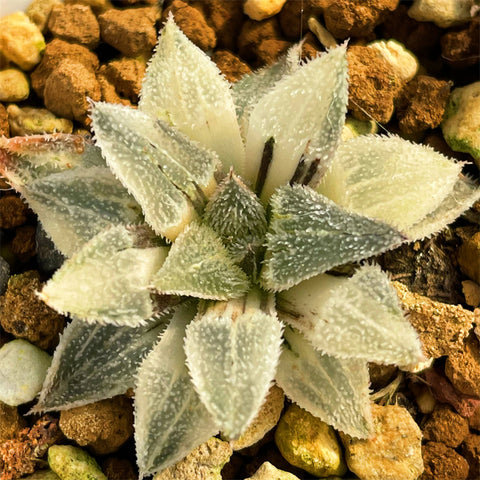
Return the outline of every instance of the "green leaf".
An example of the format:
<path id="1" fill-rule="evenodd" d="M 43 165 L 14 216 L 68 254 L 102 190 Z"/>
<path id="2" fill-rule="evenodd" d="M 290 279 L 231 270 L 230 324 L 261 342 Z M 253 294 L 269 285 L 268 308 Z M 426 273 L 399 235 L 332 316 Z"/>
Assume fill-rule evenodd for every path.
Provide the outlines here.
<path id="1" fill-rule="evenodd" d="M 138 223 L 141 218 L 139 206 L 106 166 L 99 149 L 91 144 L 82 137 L 70 135 L 48 135 L 44 136 L 20 137 L 1 140 L 0 149 L 0 170 L 8 179 L 12 185 L 25 199 L 38 216 L 43 227 L 58 249 L 66 256 L 70 256 L 95 235 L 109 226 L 124 223 Z"/>
<path id="2" fill-rule="evenodd" d="M 415 364 L 424 360 L 418 335 L 410 323 L 404 316 L 396 293 L 390 284 L 388 277 L 376 266 L 364 265 L 350 278 L 322 275 L 309 279 L 278 295 L 278 306 L 280 318 L 302 332 L 315 348 L 325 353 L 341 358 L 353 358 L 380 363 L 402 365 Z"/>
<path id="3" fill-rule="evenodd" d="M 204 217 L 204 222 L 209 226 L 219 235 L 227 249 L 233 261 L 240 264 L 247 256 L 247 263 L 251 267 L 245 270 L 256 270 L 258 251 L 262 245 L 267 228 L 266 213 L 264 208 L 250 189 L 244 184 L 242 180 L 231 171 L 221 184 L 206 206 Z"/>
<path id="4" fill-rule="evenodd" d="M 361 135 L 340 145 L 331 168 L 319 186 L 318 191 L 349 211 L 381 220 L 404 232 L 436 210 L 453 191 L 458 180 L 462 165 L 451 160 L 429 147 L 412 143 L 395 136 Z"/>
<path id="5" fill-rule="evenodd" d="M 150 319 L 144 326 L 133 328 L 110 325 L 90 324 L 75 318 L 66 328 L 60 338 L 60 342 L 54 354 L 52 363 L 46 377 L 38 402 L 32 410 L 32 413 L 69 409 L 124 393 L 134 385 L 135 373 L 143 358 L 156 342 L 159 334 L 163 330 L 168 316 L 164 316 L 157 319 Z"/>
<path id="6" fill-rule="evenodd" d="M 177 239 L 173 245 L 164 264 L 153 277 L 152 284 L 160 293 L 193 296 L 198 298 L 222 300 L 242 296 L 248 288 L 249 282 L 244 272 L 231 260 L 225 247 L 217 235 L 209 227 L 192 222 Z"/>
<path id="7" fill-rule="evenodd" d="M 186 149 L 182 147 L 169 136 L 170 131 L 155 123 L 148 115 L 127 107 L 102 103 L 97 103 L 92 113 L 92 119 L 96 140 L 112 171 L 132 194 L 141 206 L 147 222 L 157 233 L 173 241 L 189 222 L 197 216 L 189 198 L 201 203 L 197 198 L 199 186 L 197 186 L 193 177 L 177 158 L 187 157 Z M 202 188 L 212 190 L 211 182 L 215 183 L 212 177 L 216 162 L 216 158 L 210 155 L 211 161 L 205 161 L 197 151 L 196 159 L 204 162 L 198 167 L 204 167 L 207 178 L 203 178 Z M 186 161 L 187 166 L 191 166 L 192 161 Z"/>
<path id="8" fill-rule="evenodd" d="M 241 175 L 244 169 L 245 157 L 243 145 L 228 82 L 223 77 L 215 64 L 181 32 L 170 16 L 162 31 L 154 55 L 151 60 L 142 87 L 139 108 L 156 118 L 165 120 L 192 139 L 197 141 L 218 154 L 226 173 L 231 166 Z"/>
<path id="9" fill-rule="evenodd" d="M 153 305 L 148 287 L 153 275 L 160 267 L 168 253 L 168 247 L 138 246 L 138 241 L 145 237 L 145 227 L 128 228 L 124 226 L 117 226 L 100 233 L 90 241 L 61 267 L 47 283 L 39 296 L 50 306 L 61 313 L 67 312 L 77 317 L 88 321 L 130 326 L 137 326 L 153 315 Z"/>
<path id="10" fill-rule="evenodd" d="M 261 200 L 266 203 L 276 188 L 291 181 L 305 183 L 318 182 L 319 178 L 328 168 L 340 138 L 345 119 L 347 99 L 347 76 L 346 45 L 342 45 L 309 62 L 277 83 L 256 105 L 250 116 L 246 144 L 247 171 L 245 177 L 254 185 L 256 191 L 261 191 Z M 272 137 L 274 142 L 273 155 L 268 165 L 262 158 L 264 146 Z M 259 186 L 259 179 L 264 179 Z"/>
<path id="11" fill-rule="evenodd" d="M 180 460 L 196 447 L 218 432 L 218 428 L 195 391 L 186 367 L 183 340 L 186 326 L 196 313 L 191 308 L 183 306 L 176 311 L 170 324 L 159 342 L 143 361 L 139 370 L 135 394 L 135 437 L 138 463 L 140 470 L 140 478 L 166 468 Z"/>
<path id="12" fill-rule="evenodd" d="M 323 196 L 318 194 L 308 187 L 297 186 L 280 188 L 272 198 L 272 218 L 267 236 L 267 250 L 264 264 L 261 274 L 262 282 L 265 288 L 277 291 L 287 289 L 303 280 L 348 262 L 357 261 L 382 252 L 399 244 L 404 240 L 403 236 L 393 228 L 383 223 L 352 213 L 347 212 Z"/>
<path id="13" fill-rule="evenodd" d="M 310 343 L 297 332 L 287 327 L 284 334 L 287 343 L 284 347 L 281 355 L 276 377 L 277 383 L 291 400 L 312 414 L 336 429 L 355 437 L 367 438 L 371 430 L 371 415 L 369 397 L 369 375 L 367 365 L 365 361 L 354 359 L 342 360 L 332 356 L 316 351 Z"/>
<path id="14" fill-rule="evenodd" d="M 246 298 L 215 304 L 186 328 L 185 348 L 189 370 L 196 389 L 205 406 L 215 419 L 225 437 L 231 440 L 238 438 L 245 430 L 258 412 L 266 396 L 274 377 L 279 356 L 282 337 L 282 326 L 275 316 L 264 313 L 259 307 L 248 305 Z"/>

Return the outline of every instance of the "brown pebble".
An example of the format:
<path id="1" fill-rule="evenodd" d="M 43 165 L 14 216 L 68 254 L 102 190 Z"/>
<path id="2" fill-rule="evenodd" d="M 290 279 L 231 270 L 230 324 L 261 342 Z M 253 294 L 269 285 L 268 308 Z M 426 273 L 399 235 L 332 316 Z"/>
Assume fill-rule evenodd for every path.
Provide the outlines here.
<path id="1" fill-rule="evenodd" d="M 90 106 L 87 97 L 95 101 L 101 100 L 101 94 L 100 87 L 94 73 L 89 69 L 80 63 L 66 60 L 58 68 L 51 73 L 46 82 L 44 92 L 44 96 L 45 106 L 56 115 L 81 122 L 86 123 Z"/>
<path id="2" fill-rule="evenodd" d="M 144 8 L 130 8 L 125 10 L 111 9 L 102 14 L 98 18 L 102 39 L 126 56 L 135 57 L 144 55 L 149 58 L 152 50 L 157 42 L 157 35 L 155 27 L 155 23 L 159 15 L 159 10 L 155 7 L 146 7 Z"/>
<path id="3" fill-rule="evenodd" d="M 171 11 L 174 17 L 175 22 L 178 26 L 189 39 L 200 48 L 205 51 L 211 50 L 215 47 L 217 42 L 215 32 L 208 24 L 201 9 L 189 5 L 185 2 L 181 0 L 174 0 L 170 6 L 163 12 L 163 19 L 166 20 Z"/>
<path id="4" fill-rule="evenodd" d="M 465 303 L 470 306 L 475 307 L 480 306 L 480 285 L 470 280 L 463 280 L 462 283 L 462 289 L 465 299 Z"/>
<path id="5" fill-rule="evenodd" d="M 6 292 L 0 299 L 0 323 L 3 329 L 18 338 L 26 339 L 40 348 L 52 350 L 58 343 L 60 334 L 65 326 L 65 318 L 53 310 L 40 300 L 36 294 L 41 288 L 38 271 L 28 271 L 21 274 L 10 277 Z"/>
<path id="6" fill-rule="evenodd" d="M 226 50 L 218 50 L 213 53 L 211 58 L 216 64 L 219 69 L 225 77 L 229 82 L 233 83 L 239 80 L 242 76 L 246 74 L 251 73 L 250 67 L 245 63 L 237 56 Z"/>
<path id="7" fill-rule="evenodd" d="M 238 40 L 239 56 L 255 66 L 261 66 L 262 61 L 259 61 L 257 50 L 264 40 L 281 40 L 282 38 L 279 24 L 277 17 L 273 17 L 259 22 L 249 19 L 246 20 L 243 25 Z"/>
<path id="8" fill-rule="evenodd" d="M 480 19 L 478 16 L 473 18 L 471 22 L 465 27 L 460 30 L 455 30 L 445 33 L 440 39 L 442 54 L 442 58 L 446 60 L 449 64 L 456 68 L 463 68 L 474 65 L 480 61 Z"/>
<path id="9" fill-rule="evenodd" d="M 132 105 L 130 101 L 119 96 L 119 95 L 116 91 L 115 86 L 103 75 L 101 71 L 97 74 L 97 80 L 100 86 L 101 94 L 101 100 L 109 103 L 122 104 L 126 106 L 130 106 Z"/>
<path id="10" fill-rule="evenodd" d="M 303 2 L 293 1 L 287 1 L 278 15 L 278 17 L 282 31 L 286 38 L 292 41 L 299 41 L 302 35 L 309 31 L 308 20 L 310 16 L 317 16 L 322 12 L 323 8 L 329 4 L 329 0 L 304 0 Z"/>
<path id="11" fill-rule="evenodd" d="M 307 59 L 316 58 L 323 50 L 322 46 L 320 45 L 316 36 L 312 32 L 307 32 L 303 39 L 302 52 L 302 59 Z"/>
<path id="12" fill-rule="evenodd" d="M 99 62 L 97 56 L 86 48 L 80 45 L 72 44 L 59 39 L 55 39 L 47 44 L 42 60 L 38 67 L 31 74 L 32 87 L 39 96 L 43 98 L 46 81 L 53 71 L 57 69 L 63 62 L 70 61 L 80 63 L 93 72 L 97 70 L 99 66 Z"/>
<path id="13" fill-rule="evenodd" d="M 237 39 L 240 33 L 244 19 L 243 10 L 243 0 L 231 0 L 227 3 L 223 0 L 211 0 L 208 2 L 200 2 L 203 8 L 205 17 L 207 22 L 214 30 L 217 40 L 217 48 L 224 49 L 232 51 L 236 51 L 237 47 Z"/>
<path id="14" fill-rule="evenodd" d="M 324 10 L 324 18 L 327 29 L 336 37 L 341 39 L 345 39 L 349 37 L 363 37 L 367 36 L 373 32 L 374 27 L 382 21 L 384 12 L 396 10 L 400 0 L 348 0 L 336 1 L 330 0 L 329 4 Z"/>
<path id="15" fill-rule="evenodd" d="M 59 425 L 66 437 L 73 440 L 81 446 L 87 446 L 93 453 L 102 455 L 114 452 L 133 434 L 133 411 L 131 401 L 123 396 L 119 396 L 67 410 L 61 411 Z"/>
<path id="16" fill-rule="evenodd" d="M 112 457 L 108 457 L 101 462 L 101 466 L 103 473 L 107 476 L 108 480 L 136 480 L 138 477 L 130 461 L 124 458 Z"/>
<path id="17" fill-rule="evenodd" d="M 8 115 L 7 111 L 5 107 L 1 102 L 0 105 L 0 137 L 3 136 L 9 137 L 10 135 L 9 124 L 8 119 Z"/>
<path id="18" fill-rule="evenodd" d="M 472 280 L 478 284 L 480 284 L 480 231 L 465 239 L 458 250 L 457 260 L 463 273 Z"/>
<path id="19" fill-rule="evenodd" d="M 7 405 L 0 401 L 0 444 L 7 440 L 13 439 L 16 436 L 18 432 L 26 426 L 26 422 L 24 418 L 20 415 L 16 406 L 14 407 Z"/>
<path id="20" fill-rule="evenodd" d="M 445 373 L 457 390 L 462 393 L 469 395 L 480 397 L 480 343 L 475 334 L 471 333 L 464 343 L 464 348 L 460 351 L 450 354 L 447 359 L 445 366 Z"/>
<path id="21" fill-rule="evenodd" d="M 75 4 L 88 6 L 91 8 L 95 15 L 98 15 L 114 7 L 110 1 L 111 0 L 64 0 L 65 5 L 73 5 Z"/>
<path id="22" fill-rule="evenodd" d="M 394 101 L 400 90 L 401 86 L 401 80 L 385 60 L 377 55 L 373 49 L 361 46 L 353 46 L 348 49 L 347 54 L 349 73 L 349 100 L 348 107 L 354 117 L 360 120 L 368 120 L 373 119 L 381 123 L 387 123 L 392 116 L 394 109 Z"/>
<path id="23" fill-rule="evenodd" d="M 90 49 L 94 49 L 98 46 L 100 39 L 100 29 L 96 18 L 90 7 L 82 5 L 57 5 L 52 8 L 48 22 L 48 28 L 53 36 L 69 42 L 82 45 Z"/>
<path id="24" fill-rule="evenodd" d="M 419 480 L 466 480 L 468 476 L 469 467 L 465 458 L 460 455 L 453 449 L 446 446 L 442 443 L 433 442 L 429 442 L 422 447 L 423 458 L 425 470 Z"/>
<path id="25" fill-rule="evenodd" d="M 16 228 L 24 224 L 27 220 L 28 208 L 26 204 L 17 196 L 10 195 L 5 197 L 0 198 L 0 228 L 4 228 L 8 229 L 12 228 Z"/>
<path id="26" fill-rule="evenodd" d="M 451 410 L 449 406 L 440 404 L 436 407 L 430 417 L 423 426 L 423 439 L 428 441 L 439 442 L 444 444 L 449 447 L 456 448 L 461 444 L 469 432 L 468 420 Z"/>
<path id="27" fill-rule="evenodd" d="M 269 39 L 264 39 L 258 46 L 256 51 L 257 55 L 257 65 L 263 66 L 266 65 L 270 65 L 276 62 L 280 56 L 287 52 L 292 43 L 285 40 Z"/>
<path id="28" fill-rule="evenodd" d="M 469 470 L 468 479 L 475 479 L 480 478 L 480 435 L 470 433 L 465 439 L 460 448 L 460 453 L 467 461 L 469 465 Z"/>
<path id="29" fill-rule="evenodd" d="M 480 431 L 480 403 L 478 406 L 473 413 L 473 414 L 468 417 L 469 424 L 470 428 L 475 430 Z"/>
<path id="30" fill-rule="evenodd" d="M 11 244 L 11 251 L 17 258 L 21 262 L 25 262 L 31 259 L 36 253 L 36 243 L 35 239 L 36 227 L 31 225 L 24 225 L 19 227 L 15 231 L 15 235 L 13 240 Z"/>

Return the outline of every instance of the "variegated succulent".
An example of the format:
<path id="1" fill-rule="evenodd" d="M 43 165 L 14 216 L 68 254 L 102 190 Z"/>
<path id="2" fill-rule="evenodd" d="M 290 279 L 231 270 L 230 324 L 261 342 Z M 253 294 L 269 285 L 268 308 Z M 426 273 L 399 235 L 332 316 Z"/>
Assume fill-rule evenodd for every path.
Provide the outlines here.
<path id="1" fill-rule="evenodd" d="M 219 431 L 227 440 L 239 437 L 256 415 L 273 381 L 277 383 L 291 400 L 339 430 L 361 438 L 369 435 L 370 419 L 368 361 L 401 365 L 414 364 L 422 360 L 421 346 L 416 333 L 404 316 L 386 274 L 370 263 L 358 267 L 352 277 L 329 273 L 334 267 L 366 259 L 405 242 L 428 236 L 450 223 L 480 197 L 479 189 L 461 173 L 462 165 L 426 147 L 392 136 L 360 136 L 344 142 L 340 140 L 346 114 L 348 80 L 345 44 L 303 64 L 299 59 L 300 46 L 293 47 L 277 64 L 247 76 L 230 86 L 207 56 L 187 39 L 170 18 L 164 27 L 144 81 L 138 109 L 99 102 L 91 106 L 95 143 L 81 137 L 61 134 L 0 140 L 0 169 L 38 215 L 40 223 L 67 259 L 39 294 L 47 304 L 73 319 L 62 335 L 35 411 L 67 409 L 135 389 L 135 435 L 140 476 L 163 470 Z"/>

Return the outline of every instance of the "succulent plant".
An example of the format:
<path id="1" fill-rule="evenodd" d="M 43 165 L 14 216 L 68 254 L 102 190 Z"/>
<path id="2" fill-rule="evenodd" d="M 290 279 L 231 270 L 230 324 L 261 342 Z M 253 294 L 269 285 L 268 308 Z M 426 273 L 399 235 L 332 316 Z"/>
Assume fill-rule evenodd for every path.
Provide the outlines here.
<path id="1" fill-rule="evenodd" d="M 34 411 L 63 410 L 119 394 L 135 387 L 135 440 L 141 477 L 167 468 L 214 434 L 232 440 L 242 434 L 256 415 L 273 381 L 277 383 L 291 400 L 339 430 L 357 437 L 368 437 L 371 426 L 367 361 L 408 366 L 424 359 L 417 334 L 403 314 L 387 275 L 369 261 L 356 267 L 352 277 L 340 275 L 332 268 L 366 259 L 406 242 L 433 234 L 452 222 L 480 196 L 479 189 L 461 173 L 462 165 L 430 149 L 393 136 L 364 135 L 342 142 L 341 134 L 346 115 L 348 79 L 345 44 L 302 64 L 298 45 L 277 63 L 229 85 L 206 54 L 193 45 L 169 18 L 146 73 L 138 109 L 98 102 L 92 105 L 91 119 L 96 142 L 78 136 L 58 134 L 0 140 L 0 170 L 38 215 L 40 222 L 66 260 L 39 294 L 48 305 L 72 318 L 61 339 Z"/>

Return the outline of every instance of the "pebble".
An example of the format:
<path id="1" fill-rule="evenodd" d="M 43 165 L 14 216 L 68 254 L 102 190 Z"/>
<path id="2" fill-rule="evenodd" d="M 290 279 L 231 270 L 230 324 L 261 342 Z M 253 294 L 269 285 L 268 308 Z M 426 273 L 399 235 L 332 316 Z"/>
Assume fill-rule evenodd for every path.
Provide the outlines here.
<path id="1" fill-rule="evenodd" d="M 48 462 L 50 467 L 58 476 L 62 480 L 108 480 L 94 459 L 86 452 L 82 449 L 67 445 L 52 445 L 48 451 Z"/>
<path id="2" fill-rule="evenodd" d="M 78 4 L 89 6 L 96 15 L 98 15 L 112 8 L 114 8 L 112 2 L 109 0 L 64 0 L 65 5 Z M 116 0 L 114 0 L 114 3 L 117 3 Z"/>
<path id="3" fill-rule="evenodd" d="M 211 57 L 211 61 L 215 62 L 220 71 L 229 82 L 233 83 L 239 80 L 244 75 L 251 73 L 251 68 L 236 55 L 226 50 L 216 50 Z"/>
<path id="4" fill-rule="evenodd" d="M 93 454 L 103 455 L 115 452 L 133 433 L 133 409 L 130 401 L 124 395 L 111 398 L 67 410 L 63 410 L 60 414 L 59 426 L 66 437 L 81 446 L 87 446 Z"/>
<path id="5" fill-rule="evenodd" d="M 18 197 L 14 195 L 0 197 L 0 228 L 9 229 L 16 228 L 24 224 L 27 220 L 28 208 L 26 204 Z"/>
<path id="6" fill-rule="evenodd" d="M 476 82 L 466 86 L 454 89 L 450 96 L 442 125 L 441 125 L 443 134 L 446 141 L 452 150 L 461 152 L 470 153 L 480 168 L 480 82 Z"/>
<path id="7" fill-rule="evenodd" d="M 26 14 L 33 23 L 37 25 L 40 31 L 44 32 L 46 29 L 49 16 L 51 11 L 54 6 L 63 4 L 60 0 L 33 0 L 27 8 L 26 10 Z"/>
<path id="8" fill-rule="evenodd" d="M 109 456 L 111 457 L 107 457 L 101 461 L 101 468 L 102 470 L 109 480 L 138 480 L 138 476 L 135 472 L 135 468 L 133 466 L 131 461 L 126 458 L 113 457 Z"/>
<path id="9" fill-rule="evenodd" d="M 10 135 L 8 119 L 8 115 L 6 109 L 2 103 L 0 103 L 0 136 L 4 136 L 9 137 Z"/>
<path id="10" fill-rule="evenodd" d="M 0 256 L 0 296 L 1 294 L 2 296 L 6 289 L 8 282 L 10 274 L 10 267 L 8 263 L 4 258 Z"/>
<path id="11" fill-rule="evenodd" d="M 323 5 L 325 4 L 325 0 L 304 0 L 303 2 L 291 1 L 287 1 L 284 5 L 278 16 L 282 32 L 286 38 L 292 41 L 298 41 L 302 34 L 308 30 L 309 26 L 308 22 L 310 18 L 315 18 L 321 15 Z"/>
<path id="12" fill-rule="evenodd" d="M 300 468 L 315 476 L 324 477 L 335 475 L 342 475 L 347 471 L 341 448 L 336 437 L 333 428 L 293 403 L 280 418 L 275 434 L 275 442 L 282 456 L 292 465 Z"/>
<path id="13" fill-rule="evenodd" d="M 350 139 L 354 138 L 360 135 L 373 134 L 378 133 L 378 125 L 375 121 L 371 120 L 358 120 L 355 118 L 347 116 L 342 132 L 342 141 L 346 141 Z"/>
<path id="14" fill-rule="evenodd" d="M 10 406 L 17 406 L 30 401 L 34 399 L 41 389 L 42 385 L 51 362 L 51 357 L 45 352 L 37 347 L 26 341 L 21 339 L 17 339 L 9 342 L 0 348 L 0 400 Z"/>
<path id="15" fill-rule="evenodd" d="M 23 480 L 61 480 L 59 476 L 54 472 L 51 470 L 40 470 L 30 475 L 23 477 Z"/>
<path id="16" fill-rule="evenodd" d="M 243 7 L 244 13 L 253 20 L 260 21 L 273 16 L 277 14 L 281 11 L 283 7 L 287 0 L 246 0 Z"/>
<path id="17" fill-rule="evenodd" d="M 452 448 L 448 447 L 442 443 L 432 442 L 428 442 L 423 447 L 423 460 L 425 469 L 420 480 L 466 480 L 468 476 L 469 466 L 465 458 L 460 455 Z"/>
<path id="18" fill-rule="evenodd" d="M 464 238 L 462 244 L 459 248 L 457 254 L 457 260 L 461 270 L 468 277 L 476 283 L 480 285 L 480 232 L 478 232 Z"/>
<path id="19" fill-rule="evenodd" d="M 73 129 L 73 124 L 71 120 L 57 117 L 47 109 L 30 107 L 23 107 L 21 108 L 14 104 L 10 104 L 7 109 L 10 131 L 12 136 L 19 136 L 56 133 L 72 133 Z"/>
<path id="20" fill-rule="evenodd" d="M 15 102 L 24 100 L 29 97 L 30 89 L 28 78 L 21 70 L 14 68 L 9 68 L 4 70 L 0 70 L 0 101 L 5 102 Z"/>
<path id="21" fill-rule="evenodd" d="M 252 446 L 258 442 L 271 430 L 276 426 L 280 418 L 284 405 L 284 395 L 282 390 L 278 387 L 274 385 L 271 388 L 261 408 L 245 432 L 236 440 L 231 444 L 234 451 L 240 450 Z"/>
<path id="22" fill-rule="evenodd" d="M 422 433 L 419 427 L 405 408 L 397 405 L 383 406 L 372 404 L 373 427 L 372 436 L 368 439 L 357 439 L 341 433 L 340 435 L 345 448 L 346 461 L 350 470 L 363 480 L 416 480 L 423 471 L 423 466 L 421 446 Z"/>
<path id="23" fill-rule="evenodd" d="M 268 461 L 263 463 L 253 476 L 249 477 L 244 480 L 299 480 L 299 478 L 291 473 L 281 470 L 277 468 Z"/>
<path id="24" fill-rule="evenodd" d="M 22 12 L 17 12 L 0 18 L 0 53 L 8 60 L 18 65 L 21 69 L 26 71 L 30 70 L 41 61 L 41 55 L 45 48 L 45 40 L 39 28 Z"/>
<path id="25" fill-rule="evenodd" d="M 423 433 L 423 439 L 427 441 L 440 442 L 450 447 L 455 448 L 459 446 L 469 433 L 469 427 L 468 420 L 452 410 L 448 405 L 441 404 L 436 407 L 431 415 L 423 425 L 422 429 Z"/>
<path id="26" fill-rule="evenodd" d="M 464 349 L 453 353 L 448 356 L 445 366 L 445 373 L 457 390 L 464 394 L 480 397 L 480 343 L 475 334 L 471 333 L 464 343 Z"/>
<path id="27" fill-rule="evenodd" d="M 472 66 L 478 63 L 480 55 L 480 17 L 477 15 L 472 21 L 468 23 L 466 27 L 449 31 L 440 38 L 442 53 L 442 58 L 455 68 L 463 68 Z"/>
<path id="28" fill-rule="evenodd" d="M 167 480 L 190 479 L 213 480 L 222 480 L 221 471 L 223 467 L 229 460 L 233 452 L 229 443 L 213 437 L 206 442 L 202 444 L 187 455 L 184 459 L 172 466 L 160 472 L 154 476 L 153 480 Z"/>
<path id="29" fill-rule="evenodd" d="M 474 0 L 415 0 L 413 4 L 408 11 L 408 15 L 412 18 L 420 22 L 432 22 L 442 28 L 446 28 L 464 23 L 471 19 L 471 9 L 474 4 Z"/>
<path id="30" fill-rule="evenodd" d="M 460 452 L 462 456 L 466 459 L 469 466 L 468 478 L 475 479 L 480 478 L 480 435 L 470 433 L 465 439 L 460 448 Z"/>
<path id="31" fill-rule="evenodd" d="M 26 426 L 26 422 L 24 418 L 20 415 L 16 406 L 10 406 L 0 401 L 0 444 L 8 440 L 13 439 L 20 430 Z"/>
<path id="32" fill-rule="evenodd" d="M 463 280 L 462 283 L 462 289 L 465 299 L 465 303 L 470 306 L 475 307 L 480 306 L 480 285 L 475 282 L 471 280 Z"/>
<path id="33" fill-rule="evenodd" d="M 46 273 L 51 272 L 59 268 L 64 262 L 65 258 L 56 248 L 52 240 L 47 235 L 40 223 L 38 223 L 35 236 L 37 256 L 37 262 L 41 271 Z"/>

